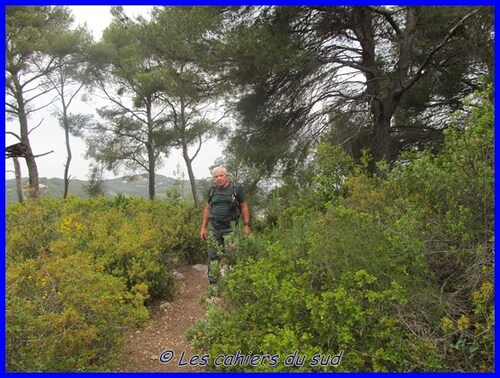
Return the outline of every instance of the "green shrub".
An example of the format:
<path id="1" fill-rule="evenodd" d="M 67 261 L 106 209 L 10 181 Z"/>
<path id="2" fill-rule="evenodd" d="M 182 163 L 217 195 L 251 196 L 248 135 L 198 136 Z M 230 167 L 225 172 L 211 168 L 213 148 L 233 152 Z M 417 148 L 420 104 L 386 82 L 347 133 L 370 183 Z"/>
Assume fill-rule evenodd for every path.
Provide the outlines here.
<path id="1" fill-rule="evenodd" d="M 10 263 L 30 258 L 36 258 L 40 252 L 46 252 L 51 241 L 58 237 L 57 229 L 53 226 L 60 220 L 61 208 L 58 202 L 51 199 L 41 198 L 37 200 L 27 200 L 22 203 L 9 205 L 6 210 L 6 245 L 7 263 Z"/>
<path id="2" fill-rule="evenodd" d="M 83 199 L 72 197 L 63 200 L 37 199 L 9 206 L 7 210 L 6 245 L 8 283 L 7 288 L 7 367 L 14 371 L 82 371 L 113 370 L 120 356 L 123 331 L 144 322 L 148 314 L 145 304 L 161 299 L 170 299 L 177 292 L 171 271 L 177 264 L 200 261 L 201 254 L 205 258 L 206 252 L 199 237 L 199 212 L 187 204 L 174 205 L 165 201 L 153 201 L 122 197 L 110 201 L 105 198 Z"/>
<path id="3" fill-rule="evenodd" d="M 265 233 L 239 242 L 239 260 L 222 281 L 223 307 L 212 307 L 205 322 L 200 322 L 188 332 L 194 347 L 211 355 L 242 353 L 286 356 L 296 352 L 310 357 L 314 354 L 335 356 L 344 351 L 339 366 L 314 367 L 318 370 L 351 371 L 493 371 L 493 221 L 494 217 L 493 172 L 493 107 L 487 92 L 478 96 L 470 106 L 474 111 L 456 118 L 458 124 L 446 131 L 443 149 L 435 155 L 428 151 L 406 153 L 394 167 L 383 167 L 386 178 L 371 177 L 360 166 L 354 166 L 349 175 L 338 175 L 336 167 L 350 166 L 349 160 L 330 161 L 339 151 L 325 147 L 319 150 L 318 176 L 310 180 L 313 184 L 301 192 L 296 186 L 298 180 L 288 177 L 284 186 L 274 191 L 269 226 Z M 286 366 L 281 359 L 280 364 L 251 366 L 211 366 L 214 370 L 247 371 L 282 371 L 313 370 L 312 365 Z"/>
<path id="4" fill-rule="evenodd" d="M 440 289 L 430 296 L 414 298 L 412 309 L 406 311 L 405 318 L 421 336 L 425 337 L 440 349 L 447 366 L 454 371 L 484 371 L 493 368 L 491 321 L 493 317 L 493 303 L 489 300 L 479 305 L 476 299 L 493 280 L 494 248 L 493 244 L 494 206 L 493 139 L 493 107 L 487 92 L 478 95 L 471 107 L 473 111 L 466 115 L 458 114 L 456 125 L 445 132 L 445 141 L 442 151 L 435 156 L 428 152 L 404 155 L 405 164 L 392 170 L 383 187 L 391 201 L 385 212 L 385 219 L 395 238 L 414 246 L 418 243 L 424 252 L 423 261 L 432 278 L 426 284 Z M 478 318 L 478 305 L 482 315 Z M 475 328 L 483 330 L 476 334 Z"/>
<path id="5" fill-rule="evenodd" d="M 92 238 L 87 244 L 88 250 L 92 252 L 97 262 L 101 264 L 105 270 L 114 276 L 124 279 L 129 290 L 136 285 L 143 284 L 147 285 L 151 302 L 160 298 L 171 298 L 175 292 L 175 284 L 171 273 L 172 265 L 168 264 L 163 254 L 164 244 L 162 226 L 156 224 L 155 214 L 147 211 L 115 209 L 111 208 L 109 211 L 90 214 L 89 218 L 92 223 Z"/>
<path id="6" fill-rule="evenodd" d="M 294 223 L 272 235 L 266 244 L 258 235 L 237 243 L 239 260 L 223 282 L 224 309 L 213 308 L 208 314 L 207 322 L 200 322 L 188 333 L 194 346 L 210 355 L 233 354 L 239 350 L 244 354 L 278 354 L 282 358 L 279 364 L 252 366 L 212 366 L 214 370 L 246 371 L 403 371 L 409 366 L 415 366 L 417 358 L 423 358 L 427 362 L 437 359 L 436 355 L 427 349 L 416 357 L 418 348 L 425 349 L 421 342 L 407 333 L 396 314 L 407 302 L 409 281 L 406 270 L 398 266 L 393 247 L 373 216 L 335 208 L 311 221 L 298 217 Z M 342 352 L 343 356 L 340 366 L 310 366 L 314 355 L 335 356 Z M 297 351 L 308 358 L 303 366 L 285 366 L 283 359 Z M 263 248 L 256 254 L 255 246 Z"/>
<path id="7" fill-rule="evenodd" d="M 7 269 L 7 371 L 111 371 L 117 367 L 124 339 L 123 333 L 125 329 L 143 324 L 147 319 L 149 311 L 143 306 L 144 298 L 140 292 L 132 293 L 127 291 L 123 282 L 105 273 L 92 262 L 92 256 L 84 253 L 74 253 L 68 256 L 50 256 L 40 255 L 36 260 L 29 259 Z"/>

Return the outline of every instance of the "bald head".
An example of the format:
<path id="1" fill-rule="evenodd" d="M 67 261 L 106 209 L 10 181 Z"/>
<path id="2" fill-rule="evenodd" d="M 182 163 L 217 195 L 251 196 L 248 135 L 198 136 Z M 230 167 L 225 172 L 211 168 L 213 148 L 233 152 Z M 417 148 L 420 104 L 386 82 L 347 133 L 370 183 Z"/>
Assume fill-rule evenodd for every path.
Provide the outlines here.
<path id="1" fill-rule="evenodd" d="M 217 166 L 219 167 L 215 167 L 212 171 L 212 177 L 214 182 L 218 187 L 223 188 L 227 187 L 227 186 L 229 182 L 228 173 L 226 169 L 222 166 Z"/>
<path id="2" fill-rule="evenodd" d="M 226 169 L 222 165 L 216 166 L 218 167 L 213 168 L 212 173 L 213 178 L 217 172 L 218 173 L 229 175 Z"/>

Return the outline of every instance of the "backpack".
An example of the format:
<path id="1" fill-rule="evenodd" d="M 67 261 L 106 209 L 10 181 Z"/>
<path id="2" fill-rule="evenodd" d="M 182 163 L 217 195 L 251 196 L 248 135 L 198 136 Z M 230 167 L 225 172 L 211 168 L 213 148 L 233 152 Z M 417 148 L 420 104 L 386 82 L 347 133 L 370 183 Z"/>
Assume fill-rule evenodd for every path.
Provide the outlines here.
<path id="1" fill-rule="evenodd" d="M 232 186 L 231 205 L 232 215 L 231 220 L 238 220 L 240 216 L 241 211 L 240 206 L 240 204 L 238 200 L 236 190 L 236 186 L 234 182 L 230 182 L 231 186 Z M 212 207 L 212 198 L 214 193 L 216 189 L 216 185 L 213 185 L 209 194 L 208 202 Z"/>

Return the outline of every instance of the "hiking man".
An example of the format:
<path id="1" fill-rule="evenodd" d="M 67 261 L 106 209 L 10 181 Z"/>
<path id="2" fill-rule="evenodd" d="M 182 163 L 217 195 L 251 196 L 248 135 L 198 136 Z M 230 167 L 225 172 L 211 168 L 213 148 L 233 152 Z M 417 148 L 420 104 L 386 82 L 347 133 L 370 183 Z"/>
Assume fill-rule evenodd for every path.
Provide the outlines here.
<path id="1" fill-rule="evenodd" d="M 247 237 L 250 233 L 250 216 L 244 193 L 241 185 L 229 181 L 228 173 L 224 167 L 218 166 L 212 170 L 212 176 L 214 183 L 207 196 L 207 204 L 204 211 L 200 235 L 203 240 L 207 240 L 207 227 L 209 224 L 209 230 L 212 234 L 216 244 L 220 247 L 224 247 L 224 236 L 232 232 L 232 221 L 235 228 L 242 214 L 244 222 L 244 232 Z M 210 247 L 208 252 L 209 256 L 209 268 L 208 277 L 211 284 L 217 283 L 215 277 L 211 277 L 210 266 L 212 262 L 220 260 L 216 248 Z"/>

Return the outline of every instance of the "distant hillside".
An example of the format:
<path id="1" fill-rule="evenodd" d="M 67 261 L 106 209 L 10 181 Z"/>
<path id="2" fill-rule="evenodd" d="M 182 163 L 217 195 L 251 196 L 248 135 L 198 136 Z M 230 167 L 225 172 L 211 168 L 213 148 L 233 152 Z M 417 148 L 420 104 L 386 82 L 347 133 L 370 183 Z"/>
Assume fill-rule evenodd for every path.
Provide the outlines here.
<path id="1" fill-rule="evenodd" d="M 118 194 L 122 194 L 126 196 L 135 196 L 148 198 L 149 194 L 148 189 L 148 180 L 147 175 L 139 175 L 132 177 L 123 177 L 105 180 L 104 183 L 104 188 L 107 196 L 112 197 Z M 186 180 L 179 180 L 161 175 L 156 175 L 156 196 L 159 197 L 165 196 L 166 192 L 177 182 L 181 185 L 185 196 L 190 196 L 190 183 Z M 64 190 L 64 181 L 60 178 L 40 178 L 40 192 L 42 196 L 49 196 L 55 198 L 62 198 Z M 88 197 L 83 188 L 88 185 L 88 181 L 75 179 L 70 182 L 69 191 L 70 193 L 82 198 Z M 15 184 L 15 179 L 6 180 L 6 203 L 13 203 L 18 202 Z M 27 178 L 22 180 L 27 187 Z"/>

